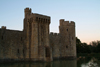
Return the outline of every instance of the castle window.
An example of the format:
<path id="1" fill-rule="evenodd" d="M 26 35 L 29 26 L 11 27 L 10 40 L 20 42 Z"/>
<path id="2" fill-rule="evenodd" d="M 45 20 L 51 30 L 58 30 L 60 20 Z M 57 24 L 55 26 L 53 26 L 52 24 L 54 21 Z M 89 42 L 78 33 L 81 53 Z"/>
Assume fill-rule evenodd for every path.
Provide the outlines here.
<path id="1" fill-rule="evenodd" d="M 19 49 L 17 49 L 17 53 L 19 53 Z"/>
<path id="2" fill-rule="evenodd" d="M 3 35 L 1 39 L 3 40 Z"/>
<path id="3" fill-rule="evenodd" d="M 42 19 L 41 17 L 41 21 L 42 23 Z"/>
<path id="4" fill-rule="evenodd" d="M 41 29 L 43 29 L 43 26 L 41 26 Z"/>
<path id="5" fill-rule="evenodd" d="M 40 22 L 40 17 L 39 20 Z"/>
<path id="6" fill-rule="evenodd" d="M 47 23 L 47 18 L 46 21 Z"/>
<path id="7" fill-rule="evenodd" d="M 42 43 L 43 42 L 43 38 L 41 38 Z"/>
<path id="8" fill-rule="evenodd" d="M 68 48 L 68 46 L 65 47 Z"/>
<path id="9" fill-rule="evenodd" d="M 24 48 L 23 50 L 23 55 L 24 53 Z"/>
<path id="10" fill-rule="evenodd" d="M 73 41 L 73 36 L 72 39 Z"/>
<path id="11" fill-rule="evenodd" d="M 45 51 L 46 55 L 45 53 L 46 57 L 50 57 L 50 50 L 47 46 L 45 49 L 46 53 Z"/>
<path id="12" fill-rule="evenodd" d="M 38 20 L 38 17 L 36 17 L 36 20 Z"/>
<path id="13" fill-rule="evenodd" d="M 68 29 L 67 30 L 68 32 Z"/>
<path id="14" fill-rule="evenodd" d="M 28 18 L 28 23 L 30 21 Z"/>
<path id="15" fill-rule="evenodd" d="M 22 38 L 21 36 L 21 40 L 22 42 Z"/>

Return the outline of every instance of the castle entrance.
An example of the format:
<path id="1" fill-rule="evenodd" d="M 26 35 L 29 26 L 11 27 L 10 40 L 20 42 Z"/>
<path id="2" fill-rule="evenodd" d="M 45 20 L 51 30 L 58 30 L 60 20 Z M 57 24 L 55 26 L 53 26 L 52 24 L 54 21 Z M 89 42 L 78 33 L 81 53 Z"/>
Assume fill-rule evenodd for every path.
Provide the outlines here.
<path id="1" fill-rule="evenodd" d="M 45 53 L 46 61 L 50 61 L 50 48 L 48 47 L 45 48 Z"/>

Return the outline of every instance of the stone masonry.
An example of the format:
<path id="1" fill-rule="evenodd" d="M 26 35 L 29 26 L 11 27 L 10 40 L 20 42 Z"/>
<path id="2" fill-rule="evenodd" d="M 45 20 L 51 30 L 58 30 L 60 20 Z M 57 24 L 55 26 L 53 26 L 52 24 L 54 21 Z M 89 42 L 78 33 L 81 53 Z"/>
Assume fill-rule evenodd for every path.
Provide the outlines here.
<path id="1" fill-rule="evenodd" d="M 0 27 L 0 61 L 53 61 L 53 59 L 57 59 L 64 58 L 68 59 L 69 58 L 76 58 L 76 48 L 75 31 L 75 22 L 71 21 L 64 21 L 64 19 L 62 19 L 60 20 L 59 33 L 52 33 L 52 31 L 49 35 L 49 28 L 50 20 L 51 20 L 49 16 L 42 15 L 34 13 L 31 13 L 31 9 L 29 8 L 25 8 L 24 12 L 25 12 L 24 24 L 24 28 L 23 31 L 12 30 L 6 29 L 5 25 L 4 27 L 3 25 L 1 29 Z"/>

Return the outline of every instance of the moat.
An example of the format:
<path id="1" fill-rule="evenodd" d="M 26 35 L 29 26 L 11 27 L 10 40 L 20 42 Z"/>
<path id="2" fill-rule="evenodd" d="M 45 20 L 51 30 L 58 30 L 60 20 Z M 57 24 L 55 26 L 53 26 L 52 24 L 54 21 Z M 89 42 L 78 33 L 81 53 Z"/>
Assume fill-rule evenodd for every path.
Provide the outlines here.
<path id="1" fill-rule="evenodd" d="M 84 58 L 85 57 L 75 60 L 57 60 L 50 62 L 27 62 L 13 63 L 8 63 L 0 64 L 0 67 L 100 67 L 100 58 L 90 57 L 86 57 Z"/>

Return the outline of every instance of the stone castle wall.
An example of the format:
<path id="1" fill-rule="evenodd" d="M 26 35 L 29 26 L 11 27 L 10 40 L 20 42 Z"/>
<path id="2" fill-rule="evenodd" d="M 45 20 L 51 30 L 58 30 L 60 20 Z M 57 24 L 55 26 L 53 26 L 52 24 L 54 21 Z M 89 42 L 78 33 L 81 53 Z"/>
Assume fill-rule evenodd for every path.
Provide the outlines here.
<path id="1" fill-rule="evenodd" d="M 50 44 L 52 48 L 52 55 L 54 59 L 56 59 L 60 58 L 60 52 L 61 54 L 60 49 L 60 43 L 61 45 L 60 38 L 60 34 L 51 32 L 49 36 L 50 38 Z"/>
<path id="2" fill-rule="evenodd" d="M 75 58 L 76 56 L 76 46 L 75 33 L 75 22 L 71 21 L 64 21 L 64 19 L 62 19 L 60 20 L 59 33 L 50 33 L 49 37 L 50 35 L 50 44 L 52 47 L 52 49 L 53 53 L 52 51 L 53 57 L 54 58 Z"/>
<path id="3" fill-rule="evenodd" d="M 23 59 L 24 55 L 24 50 L 23 45 L 24 47 L 23 42 L 23 31 L 10 30 L 8 29 L 1 28 L 0 31 L 0 59 L 15 59 L 20 60 L 18 59 Z"/>

